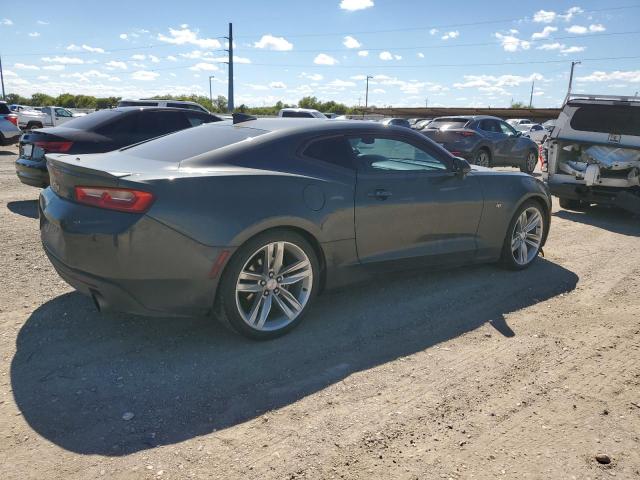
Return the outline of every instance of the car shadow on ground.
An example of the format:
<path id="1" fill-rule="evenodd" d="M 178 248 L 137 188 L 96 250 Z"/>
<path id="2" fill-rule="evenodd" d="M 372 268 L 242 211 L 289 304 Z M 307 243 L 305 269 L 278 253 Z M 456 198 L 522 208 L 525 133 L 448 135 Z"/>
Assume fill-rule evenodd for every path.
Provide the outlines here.
<path id="1" fill-rule="evenodd" d="M 505 336 L 504 341 L 517 334 L 507 325 L 504 315 L 574 289 L 578 279 L 574 273 L 541 258 L 525 272 L 504 271 L 491 265 L 431 273 L 400 274 L 321 295 L 301 326 L 284 337 L 268 342 L 253 342 L 233 334 L 208 319 L 151 319 L 122 315 L 102 315 L 95 311 L 90 300 L 76 293 L 65 294 L 42 305 L 29 318 L 18 334 L 16 353 L 11 364 L 11 380 L 15 400 L 25 420 L 40 435 L 63 448 L 78 453 L 111 456 L 125 455 L 160 445 L 172 444 L 233 426 L 306 397 L 357 372 L 421 351 L 489 323 Z M 134 413 L 133 420 L 122 420 L 125 412 Z"/>
<path id="2" fill-rule="evenodd" d="M 560 210 L 552 214 L 556 217 L 604 229 L 612 232 L 629 236 L 640 236 L 640 217 L 624 210 L 613 207 L 603 206 L 592 206 L 580 211 Z"/>
<path id="3" fill-rule="evenodd" d="M 23 200 L 19 201 L 12 201 L 7 203 L 7 208 L 13 213 L 24 216 L 30 218 L 38 218 L 38 205 L 37 200 Z"/>

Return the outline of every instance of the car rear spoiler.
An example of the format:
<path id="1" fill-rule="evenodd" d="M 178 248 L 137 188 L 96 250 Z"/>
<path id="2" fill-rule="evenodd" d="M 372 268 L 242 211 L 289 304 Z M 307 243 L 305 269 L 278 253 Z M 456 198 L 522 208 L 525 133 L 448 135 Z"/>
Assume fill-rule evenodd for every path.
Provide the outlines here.
<path id="1" fill-rule="evenodd" d="M 636 96 L 611 95 L 589 94 L 585 94 L 569 93 L 565 98 L 562 107 L 574 100 L 599 101 L 611 101 L 618 102 L 631 103 L 631 102 L 640 104 L 640 97 L 636 95 Z"/>

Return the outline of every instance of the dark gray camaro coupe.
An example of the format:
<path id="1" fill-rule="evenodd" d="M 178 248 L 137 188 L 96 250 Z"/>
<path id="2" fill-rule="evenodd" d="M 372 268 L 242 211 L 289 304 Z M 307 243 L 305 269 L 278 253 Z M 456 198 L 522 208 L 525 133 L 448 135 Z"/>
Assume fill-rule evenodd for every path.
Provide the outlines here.
<path id="1" fill-rule="evenodd" d="M 77 290 L 92 296 L 98 308 L 150 315 L 199 315 L 212 312 L 237 331 L 252 338 L 272 338 L 298 325 L 315 296 L 324 288 L 343 285 L 379 270 L 499 261 L 513 269 L 523 269 L 535 260 L 548 235 L 551 201 L 543 182 L 520 172 L 497 172 L 470 165 L 420 134 L 409 129 L 366 122 L 286 119 L 253 119 L 235 115 L 234 120 L 203 125 L 110 153 L 90 155 L 47 155 L 51 186 L 42 192 L 39 203 L 43 247 L 60 275 Z"/>

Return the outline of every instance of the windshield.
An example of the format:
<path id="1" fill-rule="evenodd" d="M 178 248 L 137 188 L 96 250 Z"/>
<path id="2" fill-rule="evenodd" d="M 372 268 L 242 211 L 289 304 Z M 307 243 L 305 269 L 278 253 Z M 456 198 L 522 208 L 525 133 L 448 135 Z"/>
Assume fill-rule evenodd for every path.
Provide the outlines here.
<path id="1" fill-rule="evenodd" d="M 428 124 L 427 129 L 439 129 L 444 130 L 458 128 L 463 128 L 469 121 L 469 119 L 463 118 L 443 118 L 439 119 L 435 119 Z"/>
<path id="2" fill-rule="evenodd" d="M 640 107 L 621 105 L 585 105 L 578 108 L 571 119 L 570 123 L 572 130 L 605 133 L 610 133 L 622 135 L 640 136 Z"/>

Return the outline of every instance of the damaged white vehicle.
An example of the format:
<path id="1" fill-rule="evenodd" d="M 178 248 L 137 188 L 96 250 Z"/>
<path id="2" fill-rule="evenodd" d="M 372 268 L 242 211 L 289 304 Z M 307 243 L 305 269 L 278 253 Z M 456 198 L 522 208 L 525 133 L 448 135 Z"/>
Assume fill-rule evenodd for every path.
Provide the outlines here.
<path id="1" fill-rule="evenodd" d="M 569 95 L 556 124 L 545 146 L 547 161 L 543 168 L 543 176 L 553 195 L 559 197 L 560 206 L 567 209 L 578 209 L 594 203 L 614 205 L 640 215 L 640 97 L 585 95 Z"/>

